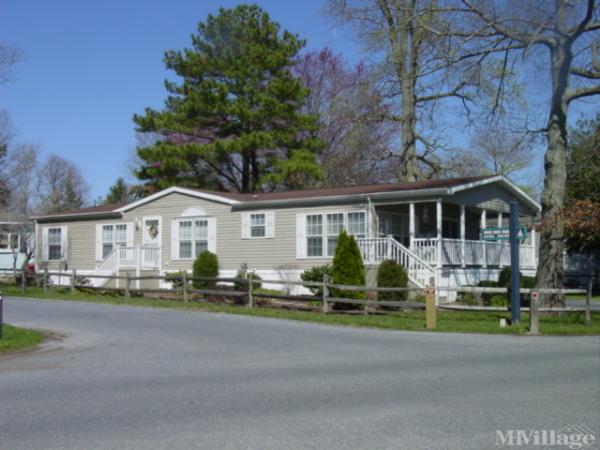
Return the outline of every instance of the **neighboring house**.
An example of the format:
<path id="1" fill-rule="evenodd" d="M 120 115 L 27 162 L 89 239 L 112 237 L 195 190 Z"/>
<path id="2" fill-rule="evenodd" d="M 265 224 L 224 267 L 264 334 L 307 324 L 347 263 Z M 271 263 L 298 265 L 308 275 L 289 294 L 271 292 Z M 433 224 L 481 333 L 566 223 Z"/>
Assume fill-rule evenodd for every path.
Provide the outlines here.
<path id="1" fill-rule="evenodd" d="M 0 275 L 12 273 L 14 269 L 20 269 L 27 258 L 27 254 L 32 252 L 33 238 L 33 223 L 20 221 L 4 221 L 0 223 Z"/>
<path id="2" fill-rule="evenodd" d="M 520 206 L 522 224 L 531 224 L 540 207 L 533 199 L 503 176 L 492 176 L 267 193 L 241 194 L 172 187 L 127 205 L 107 205 L 55 213 L 35 218 L 38 269 L 77 269 L 79 274 L 107 274 L 127 271 L 146 274 L 190 270 L 195 256 L 206 249 L 218 255 L 222 276 L 233 276 L 244 262 L 264 279 L 298 279 L 302 270 L 331 262 L 340 230 L 345 229 L 356 237 L 367 267 L 375 269 L 382 260 L 392 258 L 404 265 L 413 284 L 423 287 L 433 281 L 438 287 L 477 283 L 481 279 L 495 279 L 501 267 L 511 264 L 507 242 L 493 243 L 479 240 L 480 227 L 508 224 L 509 202 L 516 201 Z M 535 236 L 531 236 L 520 248 L 522 271 L 530 276 L 536 268 Z"/>

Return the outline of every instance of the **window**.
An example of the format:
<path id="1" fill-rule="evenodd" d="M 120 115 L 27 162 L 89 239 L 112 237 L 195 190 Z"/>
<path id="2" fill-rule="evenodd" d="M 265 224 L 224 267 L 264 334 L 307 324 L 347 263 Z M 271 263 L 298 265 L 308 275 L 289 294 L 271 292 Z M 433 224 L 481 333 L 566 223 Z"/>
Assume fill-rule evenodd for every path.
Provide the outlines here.
<path id="1" fill-rule="evenodd" d="M 337 244 L 338 238 L 340 233 L 344 227 L 344 213 L 336 213 L 334 214 L 327 214 L 327 255 L 332 257 L 335 253 L 335 251 Z"/>
<path id="2" fill-rule="evenodd" d="M 61 228 L 49 228 L 48 231 L 48 260 L 60 260 L 62 256 L 62 232 Z"/>
<path id="3" fill-rule="evenodd" d="M 266 226 L 265 213 L 259 214 L 250 214 L 250 236 L 254 238 L 255 237 L 266 237 Z"/>
<path id="4" fill-rule="evenodd" d="M 307 252 L 308 257 L 322 256 L 323 252 L 323 240 L 322 233 L 323 229 L 322 225 L 323 215 L 310 215 L 306 217 Z"/>
<path id="5" fill-rule="evenodd" d="M 190 259 L 197 256 L 208 249 L 208 221 L 197 219 L 193 220 L 179 220 L 179 258 L 184 259 Z"/>
<path id="6" fill-rule="evenodd" d="M 334 256 L 340 232 L 345 229 L 357 238 L 366 238 L 366 212 L 351 212 L 349 213 L 334 213 L 306 215 L 306 257 L 321 257 L 325 256 L 330 257 Z"/>
<path id="7" fill-rule="evenodd" d="M 8 249 L 9 247 L 9 234 L 5 233 L 0 233 L 0 249 Z"/>
<path id="8" fill-rule="evenodd" d="M 113 250 L 115 248 L 119 246 L 127 246 L 127 224 L 119 224 L 117 225 L 102 225 L 102 259 L 106 258 Z"/>
<path id="9" fill-rule="evenodd" d="M 348 214 L 348 233 L 353 235 L 357 238 L 366 238 L 366 214 L 363 212 L 353 212 Z"/>

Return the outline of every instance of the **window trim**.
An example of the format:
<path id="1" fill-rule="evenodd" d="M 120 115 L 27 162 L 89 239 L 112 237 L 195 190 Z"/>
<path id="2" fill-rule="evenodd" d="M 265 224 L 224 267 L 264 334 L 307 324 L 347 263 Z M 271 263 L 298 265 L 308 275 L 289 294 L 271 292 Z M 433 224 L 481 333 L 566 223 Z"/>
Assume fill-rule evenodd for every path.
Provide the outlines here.
<path id="1" fill-rule="evenodd" d="M 317 212 L 312 213 L 312 212 L 303 213 L 304 219 L 304 231 L 303 236 L 304 256 L 300 257 L 297 256 L 296 259 L 302 259 L 314 260 L 323 259 L 332 260 L 335 254 L 328 256 L 328 239 L 331 235 L 327 235 L 327 227 L 328 225 L 327 216 L 335 214 L 343 214 L 343 230 L 348 231 L 348 214 L 355 213 L 360 213 L 364 214 L 365 220 L 365 238 L 368 237 L 368 233 L 369 227 L 367 210 L 363 209 L 358 210 L 337 210 Z M 313 236 L 309 236 L 307 232 L 307 220 L 309 216 L 322 216 L 322 231 L 321 235 L 322 243 L 322 256 L 308 256 L 308 238 Z M 298 234 L 298 230 L 296 230 L 296 234 Z"/>
<path id="2" fill-rule="evenodd" d="M 275 211 L 269 210 L 257 210 L 253 211 L 241 212 L 241 240 L 250 240 L 275 239 Z M 252 236 L 252 215 L 264 215 L 264 236 Z"/>
<path id="3" fill-rule="evenodd" d="M 65 254 L 63 246 L 64 246 L 64 227 L 59 226 L 57 227 L 47 227 L 46 230 L 46 260 L 50 262 L 59 261 L 65 260 Z M 50 249 L 51 245 L 50 240 L 50 232 L 53 230 L 59 230 L 59 238 L 60 240 L 59 244 L 51 244 L 54 246 L 58 245 L 60 250 L 58 258 L 51 258 L 51 254 Z"/>
<path id="4" fill-rule="evenodd" d="M 174 261 L 194 261 L 196 258 L 195 254 L 196 248 L 195 229 L 197 220 L 206 222 L 206 231 L 207 233 L 205 242 L 206 242 L 207 251 L 210 251 L 210 220 L 213 216 L 200 216 L 190 217 L 186 216 L 184 217 L 177 217 L 175 220 L 178 230 L 177 242 L 178 250 L 177 258 L 170 257 Z M 192 223 L 190 234 L 191 240 L 184 240 L 191 243 L 191 257 L 181 257 L 181 243 L 180 224 L 183 222 L 190 222 Z"/>

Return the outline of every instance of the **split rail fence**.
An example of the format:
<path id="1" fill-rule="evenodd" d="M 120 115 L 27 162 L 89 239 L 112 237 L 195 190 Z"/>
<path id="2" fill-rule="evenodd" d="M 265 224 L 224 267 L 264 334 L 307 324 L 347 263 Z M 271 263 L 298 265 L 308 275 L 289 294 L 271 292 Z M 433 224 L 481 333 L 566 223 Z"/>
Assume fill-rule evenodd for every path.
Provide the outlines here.
<path id="1" fill-rule="evenodd" d="M 431 329 L 436 327 L 436 309 L 471 311 L 508 311 L 507 307 L 465 306 L 450 304 L 435 304 L 435 287 L 420 288 L 416 287 L 401 288 L 343 285 L 333 284 L 326 275 L 322 282 L 269 280 L 254 280 L 250 277 L 244 278 L 218 278 L 192 277 L 183 272 L 179 277 L 173 274 L 163 275 L 132 276 L 108 275 L 78 275 L 76 270 L 61 272 L 47 271 L 34 275 L 37 281 L 47 293 L 52 279 L 58 279 L 58 286 L 69 288 L 73 295 L 77 289 L 104 291 L 115 291 L 129 298 L 134 294 L 168 293 L 175 294 L 185 302 L 191 301 L 193 295 L 245 299 L 245 304 L 252 309 L 256 304 L 256 299 L 262 298 L 283 300 L 293 302 L 318 303 L 323 314 L 332 313 L 334 304 L 342 304 L 362 306 L 367 313 L 369 307 L 386 307 L 386 310 L 426 310 L 426 328 Z M 520 293 L 531 297 L 531 308 L 522 308 L 523 311 L 530 311 L 530 327 L 532 332 L 538 332 L 539 314 L 545 312 L 563 313 L 584 312 L 586 325 L 591 322 L 591 310 L 592 282 L 587 289 L 520 289 Z M 403 293 L 411 292 L 425 294 L 425 302 L 409 301 L 391 301 L 342 297 L 344 292 L 358 292 L 366 293 L 388 292 Z M 586 294 L 585 308 L 563 307 L 548 308 L 540 307 L 544 295 Z M 318 288 L 320 295 L 291 295 L 284 292 L 262 292 L 256 289 L 256 283 L 284 286 L 289 292 L 294 285 L 305 288 Z M 468 287 L 441 287 L 440 292 L 452 291 L 479 295 L 486 294 L 508 294 L 508 288 L 480 287 Z M 148 288 L 132 287 L 132 282 L 156 280 L 172 284 L 173 288 Z M 123 281 L 124 287 L 90 286 L 86 279 L 93 278 L 118 282 Z M 206 282 L 216 287 L 198 289 L 189 285 L 195 281 Z M 539 296 L 530 296 L 534 292 L 538 292 Z M 27 290 L 24 282 L 21 290 Z"/>

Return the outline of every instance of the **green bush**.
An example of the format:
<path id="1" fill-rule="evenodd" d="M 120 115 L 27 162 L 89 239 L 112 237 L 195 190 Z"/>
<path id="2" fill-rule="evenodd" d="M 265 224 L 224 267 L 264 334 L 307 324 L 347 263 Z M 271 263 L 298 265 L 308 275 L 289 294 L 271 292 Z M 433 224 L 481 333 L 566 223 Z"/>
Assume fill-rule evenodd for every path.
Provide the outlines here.
<path id="1" fill-rule="evenodd" d="M 470 306 L 475 306 L 479 304 L 479 300 L 475 294 L 471 292 L 464 292 L 459 294 L 459 301 L 464 304 Z"/>
<path id="2" fill-rule="evenodd" d="M 338 240 L 335 255 L 333 260 L 332 279 L 334 284 L 347 285 L 357 285 L 361 286 L 365 285 L 365 270 L 361 253 L 354 236 L 350 236 L 343 230 L 340 234 Z M 364 292 L 360 291 L 352 291 L 332 290 L 332 295 L 336 297 L 360 299 L 364 299 Z M 345 304 L 335 304 L 336 309 L 354 309 L 353 305 Z"/>
<path id="3" fill-rule="evenodd" d="M 512 272 L 510 267 L 506 267 L 501 270 L 499 275 L 498 284 L 499 287 L 506 287 L 508 290 L 507 295 L 508 299 L 507 301 L 507 305 L 510 305 L 511 292 L 511 276 Z M 536 278 L 523 276 L 523 274 L 519 271 L 519 280 L 520 288 L 525 288 L 530 289 L 535 287 L 536 283 Z M 530 298 L 529 295 L 521 294 L 521 307 L 529 306 L 530 302 Z"/>
<path id="4" fill-rule="evenodd" d="M 179 271 L 177 272 L 169 272 L 165 273 L 165 281 L 171 283 L 172 289 L 181 289 L 183 285 L 182 277 L 184 272 L 185 271 Z"/>
<path id="5" fill-rule="evenodd" d="M 208 251 L 204 251 L 198 255 L 193 265 L 193 277 L 206 278 L 217 278 L 219 273 L 219 265 L 217 255 Z M 193 287 L 197 289 L 214 288 L 216 284 L 216 281 L 202 280 L 193 280 Z"/>
<path id="6" fill-rule="evenodd" d="M 301 277 L 301 281 L 312 282 L 322 282 L 325 275 L 328 275 L 330 279 L 332 276 L 333 267 L 331 265 L 327 264 L 320 266 L 315 266 L 302 272 Z M 313 286 L 307 288 L 315 295 L 322 296 L 322 287 L 311 287 Z"/>
<path id="7" fill-rule="evenodd" d="M 491 297 L 490 304 L 490 306 L 499 307 L 507 307 L 509 303 L 509 299 L 510 298 L 505 295 L 500 294 L 496 294 Z"/>
<path id="8" fill-rule="evenodd" d="M 379 266 L 377 274 L 377 287 L 407 287 L 408 283 L 408 277 L 404 268 L 394 260 L 384 260 Z M 378 300 L 391 300 L 406 301 L 409 292 L 398 292 L 380 291 L 378 294 Z"/>
<path id="9" fill-rule="evenodd" d="M 481 299 L 484 306 L 490 306 L 491 302 L 491 298 L 495 295 L 491 293 L 481 293 Z M 478 284 L 477 286 L 480 287 L 498 287 L 498 283 L 492 280 L 481 280 Z"/>

